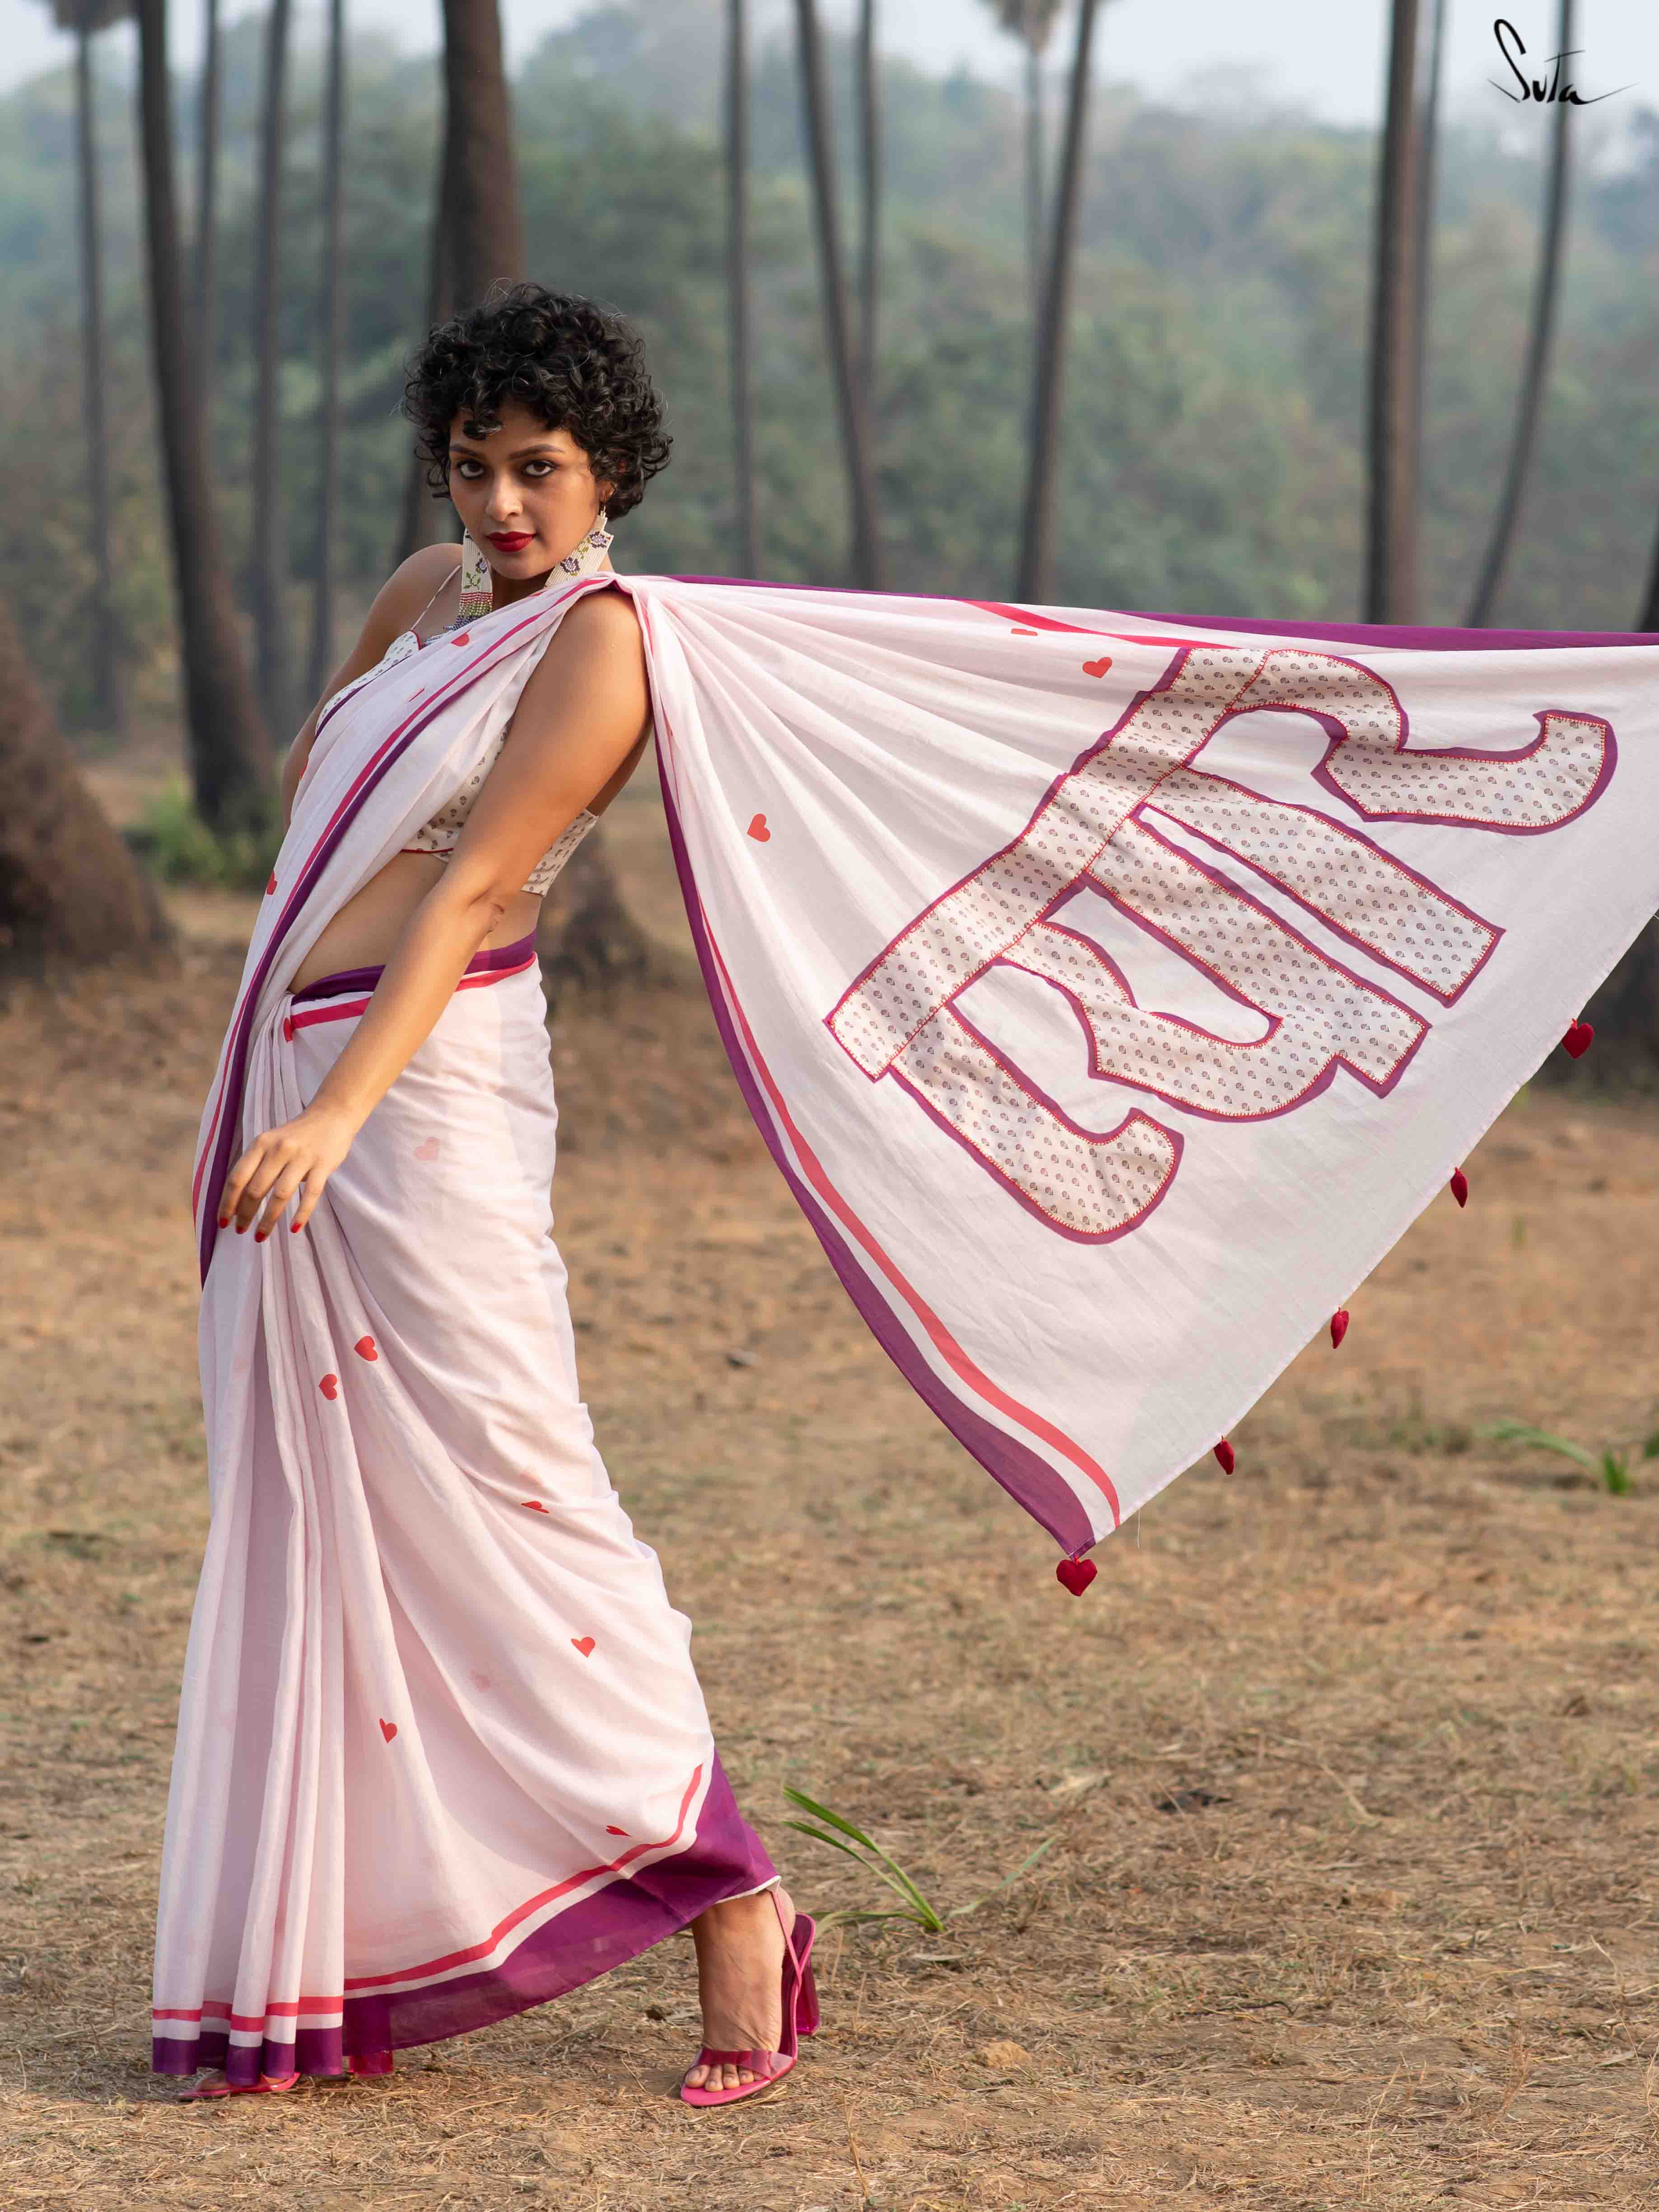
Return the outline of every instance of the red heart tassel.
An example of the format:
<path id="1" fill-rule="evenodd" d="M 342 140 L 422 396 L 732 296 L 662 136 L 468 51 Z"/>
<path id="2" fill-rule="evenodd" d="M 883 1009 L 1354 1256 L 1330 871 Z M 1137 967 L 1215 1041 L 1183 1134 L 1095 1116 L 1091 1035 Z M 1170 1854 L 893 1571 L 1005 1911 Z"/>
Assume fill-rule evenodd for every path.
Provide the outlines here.
<path id="1" fill-rule="evenodd" d="M 1350 1318 L 1348 1310 L 1340 1310 L 1332 1316 L 1329 1328 L 1333 1350 L 1340 1347 L 1347 1332 Z"/>
<path id="2" fill-rule="evenodd" d="M 1236 1462 L 1234 1449 L 1228 1439 L 1223 1438 L 1213 1448 L 1214 1455 L 1224 1474 L 1231 1474 L 1234 1471 Z"/>
<path id="3" fill-rule="evenodd" d="M 1075 1596 L 1080 1596 L 1096 1577 L 1098 1570 L 1095 1563 L 1088 1559 L 1073 1557 L 1061 1559 L 1055 1569 L 1056 1578 L 1069 1593 Z"/>
<path id="4" fill-rule="evenodd" d="M 1449 1182 L 1450 1191 L 1460 1208 L 1466 1206 L 1468 1201 L 1469 1185 L 1464 1171 L 1460 1168 L 1453 1171 Z"/>
<path id="5" fill-rule="evenodd" d="M 1579 1059 L 1588 1051 L 1594 1040 L 1595 1033 L 1593 1026 L 1581 1018 L 1571 1025 L 1562 1039 L 1563 1048 L 1572 1059 Z"/>

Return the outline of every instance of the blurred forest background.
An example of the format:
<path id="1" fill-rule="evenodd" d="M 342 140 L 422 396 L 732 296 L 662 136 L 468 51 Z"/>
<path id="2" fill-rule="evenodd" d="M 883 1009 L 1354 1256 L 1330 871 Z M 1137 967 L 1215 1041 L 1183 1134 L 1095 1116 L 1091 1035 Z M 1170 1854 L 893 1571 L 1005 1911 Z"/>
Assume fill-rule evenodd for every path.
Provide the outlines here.
<path id="1" fill-rule="evenodd" d="M 1352 617 L 1362 598 L 1368 303 L 1378 137 L 1262 107 L 1251 87 L 1194 113 L 1158 106 L 1112 85 L 1110 8 L 1101 12 L 1076 245 L 1050 598 L 1061 604 L 1299 619 Z M 675 459 L 617 539 L 618 565 L 639 571 L 741 574 L 726 342 L 721 0 L 611 0 L 543 42 L 512 83 L 529 275 L 613 302 L 638 321 L 669 410 Z M 1017 575 L 1031 349 L 1023 101 L 1012 89 L 880 59 L 882 301 L 870 416 L 886 589 L 1007 592 Z M 1491 618 L 1508 627 L 1624 629 L 1638 621 L 1659 490 L 1659 119 L 1634 94 L 1618 102 L 1618 160 L 1596 156 L 1606 109 L 1577 112 L 1570 231 L 1546 402 L 1513 556 Z M 74 65 L 0 101 L 0 456 L 9 499 L 0 582 L 66 729 L 97 721 L 79 291 Z M 1464 621 L 1509 450 L 1536 266 L 1544 129 L 1516 145 L 1496 98 L 1491 118 L 1443 118 L 1436 155 L 1431 332 L 1426 351 L 1419 620 Z M 404 360 L 425 325 L 434 171 L 444 118 L 441 59 L 353 39 L 343 178 L 339 486 L 333 555 L 340 643 L 397 555 L 410 439 L 397 411 Z M 842 582 L 854 573 L 792 41 L 754 51 L 748 120 L 757 573 L 775 580 Z M 103 234 L 115 640 L 125 700 L 138 715 L 179 713 L 179 661 L 146 329 L 141 183 L 131 79 L 91 45 Z M 266 15 L 228 20 L 222 34 L 216 305 L 207 362 L 216 504 L 245 605 L 252 590 L 260 112 Z M 281 509 L 295 661 L 302 662 L 318 557 L 323 58 L 307 16 L 293 46 L 285 136 L 280 320 Z M 849 207 L 859 172 L 853 40 L 827 40 L 840 171 Z M 202 85 L 174 82 L 180 195 L 189 234 Z M 1050 149 L 1060 143 L 1066 58 L 1051 51 Z"/>

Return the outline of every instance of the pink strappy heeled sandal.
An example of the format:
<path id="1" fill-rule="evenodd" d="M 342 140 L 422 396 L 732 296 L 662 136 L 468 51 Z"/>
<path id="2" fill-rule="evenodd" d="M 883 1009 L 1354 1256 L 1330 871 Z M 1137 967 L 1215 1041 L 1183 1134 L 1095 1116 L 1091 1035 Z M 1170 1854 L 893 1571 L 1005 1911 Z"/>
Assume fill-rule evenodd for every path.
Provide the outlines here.
<path id="1" fill-rule="evenodd" d="M 754 2081 L 729 2088 L 690 2087 L 682 2083 L 679 2095 L 687 2105 L 701 2107 L 725 2105 L 770 2091 L 795 2065 L 799 2053 L 799 2037 L 817 2032 L 821 2016 L 810 1958 L 816 1929 L 811 1917 L 797 1912 L 793 1929 L 785 1930 L 785 1951 L 781 1970 L 781 2031 L 780 2048 L 775 2051 L 758 2050 L 727 2051 L 702 2046 L 694 2065 L 732 2064 L 752 2071 Z M 782 1926 L 782 1909 L 773 1889 L 775 1908 Z"/>

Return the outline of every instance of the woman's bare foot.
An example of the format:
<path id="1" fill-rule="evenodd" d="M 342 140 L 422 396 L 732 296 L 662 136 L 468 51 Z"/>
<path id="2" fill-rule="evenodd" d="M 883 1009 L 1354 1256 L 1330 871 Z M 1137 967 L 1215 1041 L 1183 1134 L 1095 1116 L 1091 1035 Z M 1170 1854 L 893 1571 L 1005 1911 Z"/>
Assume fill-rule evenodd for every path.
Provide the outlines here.
<path id="1" fill-rule="evenodd" d="M 796 1912 L 787 1893 L 777 1890 L 782 1927 L 770 1893 L 765 1891 L 709 1907 L 691 1923 L 697 1959 L 704 2046 L 717 2050 L 777 2051 L 782 2034 L 781 1988 L 787 1929 L 793 1929 Z M 730 2063 L 693 2065 L 684 2076 L 684 2087 L 732 2089 L 755 2081 L 754 2071 Z"/>

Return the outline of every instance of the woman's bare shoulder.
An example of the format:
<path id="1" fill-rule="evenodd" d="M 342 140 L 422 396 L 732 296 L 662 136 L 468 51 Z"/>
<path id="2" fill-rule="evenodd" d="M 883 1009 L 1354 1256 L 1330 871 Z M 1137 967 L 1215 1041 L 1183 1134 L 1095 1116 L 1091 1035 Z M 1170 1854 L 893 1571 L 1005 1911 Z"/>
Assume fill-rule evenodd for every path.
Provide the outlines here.
<path id="1" fill-rule="evenodd" d="M 645 661 L 643 636 L 640 618 L 629 594 L 620 587 L 587 592 L 564 614 L 552 642 L 555 665 L 579 661 L 630 677 L 643 673 Z"/>
<path id="2" fill-rule="evenodd" d="M 365 628 L 365 637 L 385 631 L 383 644 L 389 645 L 393 638 L 413 626 L 432 598 L 460 568 L 460 549 L 453 544 L 441 543 L 417 549 L 399 564 L 375 596 Z"/>

